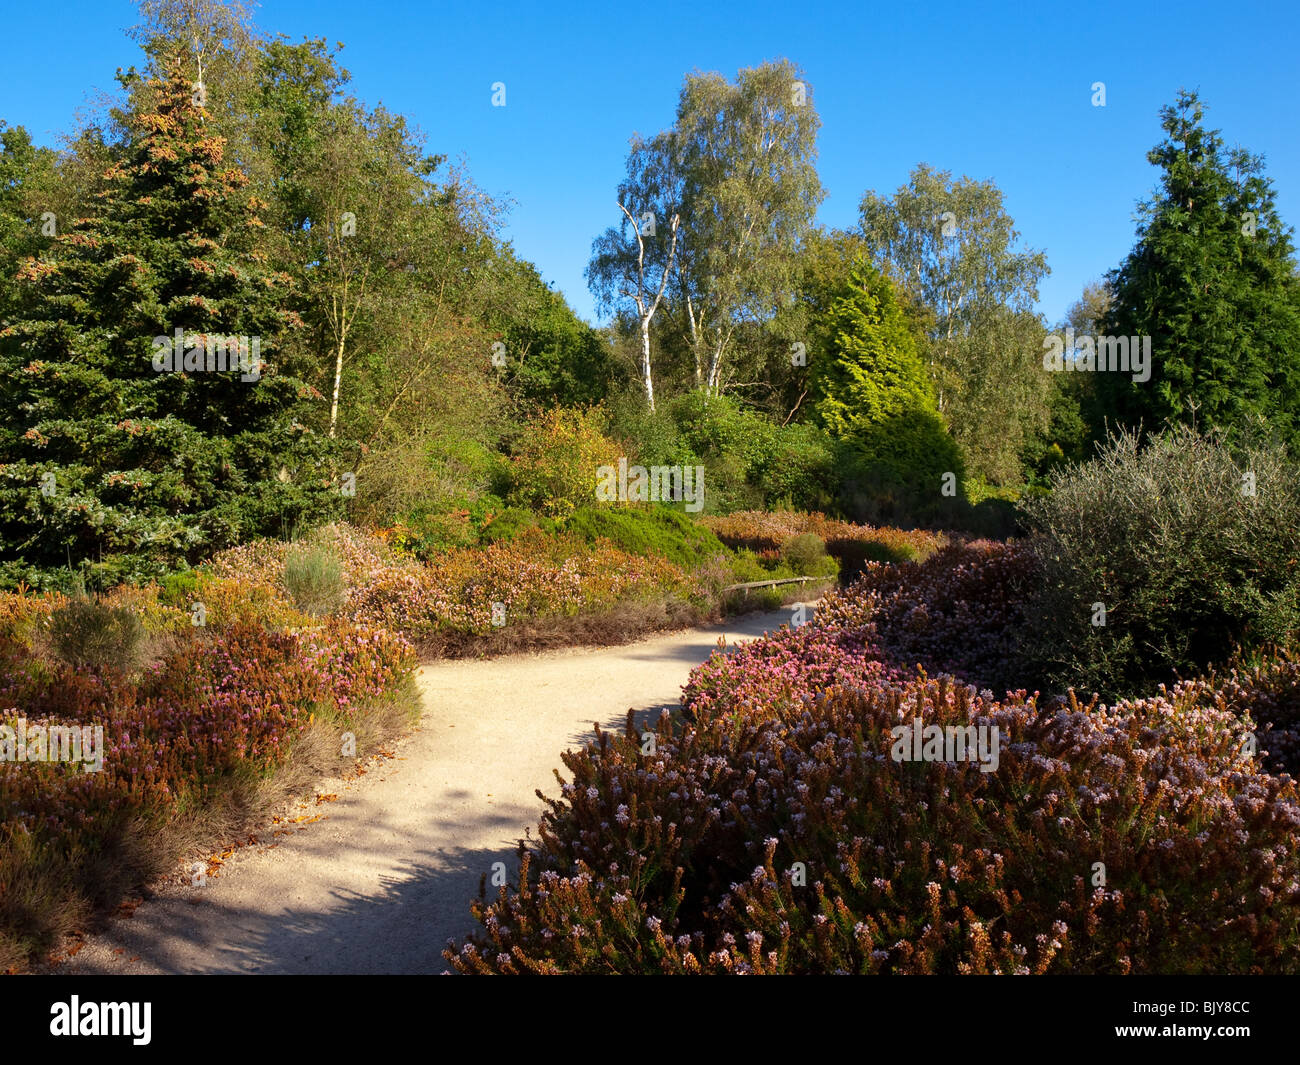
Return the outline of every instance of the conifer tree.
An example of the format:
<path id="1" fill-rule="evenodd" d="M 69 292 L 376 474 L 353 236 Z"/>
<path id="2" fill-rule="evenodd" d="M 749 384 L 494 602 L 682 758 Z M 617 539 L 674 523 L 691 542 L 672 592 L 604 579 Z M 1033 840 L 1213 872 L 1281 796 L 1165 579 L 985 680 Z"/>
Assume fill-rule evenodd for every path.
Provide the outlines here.
<path id="1" fill-rule="evenodd" d="M 0 580 L 49 586 L 66 580 L 68 567 L 95 569 L 101 583 L 156 575 L 238 541 L 330 517 L 341 499 L 326 442 L 305 427 L 307 404 L 324 400 L 316 391 L 276 371 L 277 338 L 299 325 L 288 275 L 271 269 L 259 245 L 263 204 L 247 191 L 248 177 L 225 156 L 225 141 L 206 130 L 202 95 L 176 62 L 165 79 L 121 75 L 130 95 L 125 143 L 103 180 L 90 215 L 64 224 L 48 255 L 28 258 L 18 273 L 22 310 L 0 325 L 0 400 L 7 415 L 0 438 Z"/>
<path id="2" fill-rule="evenodd" d="M 961 471 L 960 455 L 939 414 L 928 372 L 919 353 L 916 337 L 889 279 L 860 258 L 831 303 L 812 365 L 816 416 L 831 434 L 853 446 L 877 472 L 920 491 L 938 489 L 940 473 Z"/>
<path id="3" fill-rule="evenodd" d="M 1290 229 L 1278 217 L 1272 183 L 1264 177 L 1262 159 L 1239 148 L 1226 149 L 1218 131 L 1203 127 L 1204 107 L 1195 92 L 1182 91 L 1161 113 L 1166 139 L 1148 154 L 1149 161 L 1162 169 L 1160 187 L 1153 198 L 1141 205 L 1137 243 L 1124 262 L 1107 276 L 1113 296 L 1102 326 L 1109 337 L 1151 337 L 1152 365 L 1149 382 L 1134 380 L 1134 374 L 1098 373 L 1099 419 L 1157 429 L 1168 421 L 1236 429 L 1261 416 L 1293 446 L 1300 439 L 1300 293 Z M 1094 436 L 1104 431 L 1100 424 L 1093 426 Z"/>

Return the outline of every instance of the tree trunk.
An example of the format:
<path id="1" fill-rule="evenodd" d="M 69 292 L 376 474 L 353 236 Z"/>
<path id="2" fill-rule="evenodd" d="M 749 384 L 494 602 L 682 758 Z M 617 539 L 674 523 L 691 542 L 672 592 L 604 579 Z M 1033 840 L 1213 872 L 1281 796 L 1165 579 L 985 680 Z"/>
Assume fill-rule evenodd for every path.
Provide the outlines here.
<path id="1" fill-rule="evenodd" d="M 336 431 L 344 354 L 344 341 L 340 340 L 337 348 L 330 421 L 329 437 L 333 439 L 336 435 Z"/>
<path id="2" fill-rule="evenodd" d="M 643 381 L 647 396 L 650 412 L 655 413 L 655 404 L 652 374 L 649 327 L 650 323 L 650 315 L 641 316 L 642 368 Z"/>

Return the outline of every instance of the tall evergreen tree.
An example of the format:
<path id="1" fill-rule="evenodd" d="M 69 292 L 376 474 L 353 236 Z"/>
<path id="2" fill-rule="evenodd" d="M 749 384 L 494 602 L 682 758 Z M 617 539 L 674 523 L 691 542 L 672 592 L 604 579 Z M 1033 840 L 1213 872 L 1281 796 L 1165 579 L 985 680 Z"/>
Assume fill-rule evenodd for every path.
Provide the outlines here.
<path id="1" fill-rule="evenodd" d="M 18 290 L 15 278 L 20 264 L 28 257 L 38 255 L 49 243 L 48 235 L 57 228 L 57 219 L 49 193 L 55 181 L 55 152 L 34 146 L 28 133 L 22 126 L 10 127 L 0 120 L 0 317 L 12 313 Z"/>
<path id="2" fill-rule="evenodd" d="M 1209 424 L 1231 429 L 1261 415 L 1292 445 L 1300 441 L 1300 293 L 1290 229 L 1278 217 L 1272 183 L 1264 177 L 1262 159 L 1242 149 L 1226 150 L 1218 131 L 1203 127 L 1204 106 L 1195 92 L 1180 91 L 1176 103 L 1160 112 L 1166 139 L 1147 155 L 1162 171 L 1159 191 L 1141 206 L 1136 247 L 1108 277 L 1112 298 L 1103 322 L 1106 336 L 1151 336 L 1153 364 L 1149 382 L 1136 381 L 1132 374 L 1098 373 L 1099 419 L 1158 428 L 1167 421 Z"/>
<path id="3" fill-rule="evenodd" d="M 224 139 L 210 134 L 194 82 L 175 63 L 166 79 L 120 76 L 130 95 L 127 141 L 103 179 L 94 211 L 64 228 L 47 257 L 28 259 L 20 272 L 24 311 L 0 327 L 0 402 L 8 416 L 0 431 L 0 581 L 58 584 L 60 568 L 89 566 L 104 582 L 150 576 L 250 537 L 333 515 L 340 499 L 326 445 L 306 427 L 306 404 L 324 397 L 275 369 L 276 338 L 299 325 L 288 275 L 271 270 L 259 245 L 261 202 L 247 192 L 247 175 L 224 159 Z M 245 339 L 235 355 L 220 353 L 230 337 Z"/>
<path id="4" fill-rule="evenodd" d="M 831 303 L 810 363 L 815 410 L 820 423 L 834 436 L 855 449 L 877 474 L 921 493 L 939 491 L 941 473 L 961 473 L 960 455 L 940 416 L 929 376 L 921 357 L 913 327 L 895 295 L 892 282 L 864 260 L 858 260 Z"/>

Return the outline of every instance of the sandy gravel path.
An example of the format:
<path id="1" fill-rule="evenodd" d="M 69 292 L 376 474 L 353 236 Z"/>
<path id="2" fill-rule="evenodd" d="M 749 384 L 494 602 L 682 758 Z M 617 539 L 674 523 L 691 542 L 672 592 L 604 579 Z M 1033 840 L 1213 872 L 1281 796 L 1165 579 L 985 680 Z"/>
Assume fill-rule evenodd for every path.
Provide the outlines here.
<path id="1" fill-rule="evenodd" d="M 468 908 L 482 876 L 499 860 L 515 871 L 514 842 L 536 824 L 543 807 L 534 790 L 559 793 L 552 769 L 563 769 L 558 754 L 592 736 L 592 723 L 620 729 L 629 708 L 656 718 L 661 707 L 676 705 L 690 670 L 708 657 L 723 634 L 731 645 L 789 621 L 789 609 L 743 617 L 728 624 L 658 636 L 634 644 L 474 661 L 444 661 L 420 668 L 419 681 L 424 707 L 420 726 L 354 782 L 325 781 L 319 792 L 339 796 L 333 802 L 305 804 L 300 814 L 320 819 L 234 852 L 203 888 L 171 883 L 50 971 L 58 973 L 439 973 L 448 968 L 440 953 L 447 940 L 473 930 Z"/>

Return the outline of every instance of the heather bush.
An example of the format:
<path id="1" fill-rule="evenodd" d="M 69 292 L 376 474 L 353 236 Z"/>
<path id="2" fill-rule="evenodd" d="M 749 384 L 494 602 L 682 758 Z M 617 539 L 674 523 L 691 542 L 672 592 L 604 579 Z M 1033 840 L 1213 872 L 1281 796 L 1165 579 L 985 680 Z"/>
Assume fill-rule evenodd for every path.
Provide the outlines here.
<path id="1" fill-rule="evenodd" d="M 1027 603 L 1035 677 L 1058 691 L 1070 686 L 1111 695 L 1136 693 L 1178 675 L 1190 676 L 1229 659 L 1235 649 L 1251 651 L 1273 643 L 1285 644 L 1300 627 L 1300 470 L 1281 447 L 1252 438 L 1230 445 L 1216 436 L 1181 427 L 1147 440 L 1127 431 L 1114 435 L 1092 462 L 1057 472 L 1051 493 L 1022 501 L 1039 570 Z"/>
<path id="2" fill-rule="evenodd" d="M 198 573 L 194 570 L 186 570 L 167 575 L 160 583 L 161 587 L 159 598 L 164 602 L 173 606 L 184 608 L 193 602 L 198 583 Z"/>
<path id="3" fill-rule="evenodd" d="M 893 528 L 879 528 L 827 518 L 821 513 L 742 511 L 719 517 L 709 517 L 702 520 L 727 546 L 758 551 L 777 550 L 789 538 L 805 533 L 817 535 L 825 542 L 828 551 L 840 564 L 842 577 L 846 582 L 856 576 L 868 561 L 895 562 L 928 557 L 946 540 L 942 535 L 922 530 L 905 531 Z"/>
<path id="4" fill-rule="evenodd" d="M 707 527 L 672 509 L 661 506 L 618 506 L 605 505 L 580 508 L 565 523 L 565 531 L 583 538 L 592 545 L 603 538 L 629 554 L 657 555 L 676 565 L 687 568 L 698 566 L 714 556 L 726 554 L 726 548 Z"/>
<path id="5" fill-rule="evenodd" d="M 619 549 L 604 537 L 591 544 L 575 533 L 550 534 L 537 527 L 522 526 L 510 540 L 441 552 L 425 564 L 388 546 L 378 538 L 345 524 L 317 531 L 316 544 L 339 559 L 347 599 L 338 609 L 357 624 L 379 626 L 417 640 L 448 632 L 483 636 L 494 632 L 493 603 L 503 604 L 508 626 L 524 620 L 571 616 L 624 604 L 638 604 L 671 597 L 684 601 L 700 594 L 685 570 L 654 553 L 634 553 Z M 217 555 L 206 567 L 209 579 L 260 589 L 262 605 L 253 616 L 267 624 L 278 624 L 281 614 L 297 615 L 280 584 L 291 545 L 275 541 L 258 541 Z M 222 600 L 222 612 L 238 606 Z"/>
<path id="6" fill-rule="evenodd" d="M 1033 561 L 1021 545 L 984 541 L 950 543 L 924 561 L 891 565 L 869 563 L 850 593 L 829 598 L 818 611 L 821 625 L 849 630 L 876 646 L 893 661 L 909 668 L 920 666 L 932 673 L 947 673 L 980 687 L 1002 692 L 1022 686 L 1018 672 L 1026 626 L 1020 589 L 1032 578 Z"/>
<path id="7" fill-rule="evenodd" d="M 410 644 L 398 636 L 334 621 L 297 635 L 240 623 L 174 642 L 163 659 L 131 674 L 117 662 L 94 666 L 44 661 L 12 636 L 0 636 L 0 723 L 81 725 L 103 727 L 102 768 L 94 773 L 56 762 L 0 760 L 0 957 L 29 958 L 49 949 L 60 934 L 87 924 L 93 903 L 107 908 L 178 860 L 186 825 L 216 824 L 235 829 L 262 811 L 257 801 L 287 767 L 307 733 L 324 728 L 369 735 L 376 715 L 386 721 L 393 708 L 407 716 L 414 703 L 406 686 L 415 661 Z"/>
<path id="8" fill-rule="evenodd" d="M 977 542 L 947 545 L 924 562 L 873 564 L 850 590 L 827 596 L 811 621 L 715 655 L 691 674 L 680 715 L 662 715 L 651 745 L 633 725 L 563 756 L 570 775 L 544 816 L 535 845 L 522 847 L 519 880 L 474 905 L 482 931 L 443 955 L 461 972 L 778 973 L 1290 973 L 1300 969 L 1300 793 L 1291 777 L 1300 751 L 1300 664 L 1284 656 L 1112 705 L 977 689 L 1003 673 L 1026 623 L 1014 590 L 1033 572 L 1034 559 L 1022 546 Z M 924 725 L 998 727 L 998 763 L 894 760 L 892 728 L 919 718 Z M 957 670 L 973 683 L 925 673 Z"/>
<path id="9" fill-rule="evenodd" d="M 240 624 L 261 626 L 273 630 L 302 627 L 312 621 L 311 617 L 294 606 L 286 592 L 264 576 L 219 576 L 203 569 L 197 578 L 194 603 L 204 606 L 206 627 L 219 630 Z"/>
<path id="10" fill-rule="evenodd" d="M 1272 776 L 1238 758 L 1245 726 L 1195 687 L 1112 708 L 1066 704 L 1041 707 L 1024 695 L 1002 704 L 946 680 L 921 678 L 904 684 L 838 685 L 734 709 L 697 706 L 688 725 L 661 716 L 652 754 L 630 720 L 623 736 L 605 735 L 563 759 L 572 776 L 543 818 L 536 847 L 523 855 L 519 881 L 474 906 L 483 931 L 444 955 L 461 973 L 1189 973 L 1293 972 L 1300 968 L 1300 795 L 1293 780 Z M 916 718 L 935 725 L 998 727 L 1002 740 L 997 770 L 985 773 L 976 762 L 900 762 L 890 758 L 893 726 Z M 1095 883 L 1098 861 L 1105 865 L 1105 886 Z"/>
<path id="11" fill-rule="evenodd" d="M 1247 717 L 1259 726 L 1256 747 L 1265 767 L 1272 773 L 1287 773 L 1300 779 L 1300 662 L 1291 652 L 1268 656 L 1251 666 L 1233 669 L 1220 680 L 1218 688 L 1226 705 L 1240 716 Z"/>

